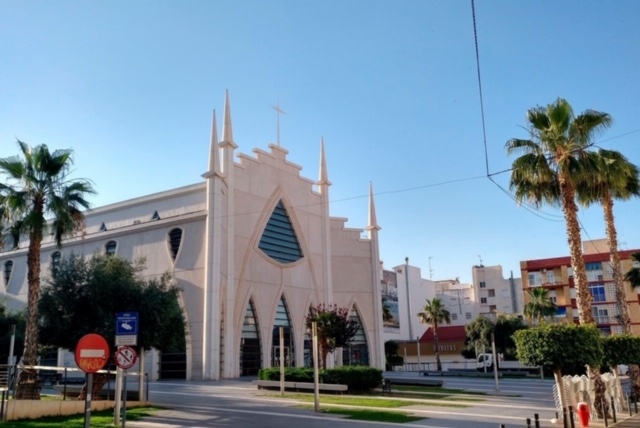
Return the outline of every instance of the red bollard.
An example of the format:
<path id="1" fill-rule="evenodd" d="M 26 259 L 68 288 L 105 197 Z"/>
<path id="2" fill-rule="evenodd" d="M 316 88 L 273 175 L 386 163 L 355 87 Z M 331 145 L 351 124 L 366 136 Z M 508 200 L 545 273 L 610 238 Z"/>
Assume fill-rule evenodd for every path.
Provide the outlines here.
<path id="1" fill-rule="evenodd" d="M 576 412 L 581 425 L 581 427 L 588 427 L 589 425 L 590 416 L 590 412 L 588 404 L 584 402 L 581 402 L 577 404 Z"/>

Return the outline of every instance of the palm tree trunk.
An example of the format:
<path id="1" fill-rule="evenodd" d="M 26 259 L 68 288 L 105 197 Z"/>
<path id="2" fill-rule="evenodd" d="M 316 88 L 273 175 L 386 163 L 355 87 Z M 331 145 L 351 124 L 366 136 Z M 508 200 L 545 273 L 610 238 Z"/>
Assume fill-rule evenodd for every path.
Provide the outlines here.
<path id="1" fill-rule="evenodd" d="M 619 321 L 625 333 L 631 333 L 631 322 L 627 305 L 620 260 L 618 249 L 617 232 L 615 226 L 613 211 L 613 200 L 607 191 L 607 198 L 603 197 L 601 201 L 604 213 L 608 243 L 610 250 L 610 260 L 612 267 L 616 298 L 616 303 L 620 317 Z"/>
<path id="2" fill-rule="evenodd" d="M 442 371 L 442 367 L 440 359 L 439 347 L 438 328 L 437 323 L 434 323 L 432 326 L 434 330 L 435 353 L 436 357 L 436 361 L 437 371 Z"/>
<path id="3" fill-rule="evenodd" d="M 608 242 L 610 250 L 610 260 L 612 267 L 616 298 L 616 304 L 619 314 L 619 322 L 623 329 L 624 333 L 631 334 L 631 321 L 627 304 L 621 265 L 618 249 L 617 232 L 614 219 L 613 210 L 614 202 L 608 190 L 606 194 L 601 200 L 601 204 L 603 208 Z M 639 377 L 640 367 L 636 364 L 632 364 L 629 369 L 630 381 L 633 391 L 640 396 L 640 375 Z"/>
<path id="4" fill-rule="evenodd" d="M 30 234 L 30 239 L 27 257 L 28 271 L 28 307 L 24 351 L 22 359 L 22 363 L 26 366 L 33 366 L 37 365 L 38 349 L 38 306 L 40 291 L 40 253 L 42 238 L 42 229 L 34 228 Z M 27 368 L 20 373 L 17 385 L 15 399 L 40 399 L 40 390 L 37 380 L 37 372 L 33 369 Z M 40 210 L 42 210 L 42 203 L 40 203 Z M 38 208 L 34 206 L 34 211 Z"/>
<path id="5" fill-rule="evenodd" d="M 574 277 L 574 284 L 576 291 L 576 300 L 580 324 L 585 324 L 594 323 L 594 318 L 592 312 L 592 297 L 588 285 L 584 260 L 582 254 L 582 244 L 580 230 L 577 213 L 578 213 L 578 208 L 575 201 L 575 192 L 572 184 L 562 174 L 559 178 L 563 213 L 565 218 L 568 242 L 569 246 Z"/>
<path id="6" fill-rule="evenodd" d="M 569 245 L 574 276 L 574 284 L 576 291 L 576 300 L 580 324 L 584 325 L 589 324 L 595 324 L 595 320 L 592 312 L 592 297 L 590 292 L 587 278 L 585 265 L 582 253 L 582 244 L 580 230 L 577 213 L 578 213 L 578 208 L 575 201 L 575 191 L 573 185 L 564 175 L 560 175 L 559 180 L 562 204 L 562 209 L 565 217 L 568 241 Z M 589 377 L 594 380 L 595 397 L 594 404 L 599 418 L 604 416 L 603 411 L 608 414 L 609 412 L 609 406 L 605 396 L 606 386 L 601 378 L 599 368 L 588 366 L 587 369 Z"/>

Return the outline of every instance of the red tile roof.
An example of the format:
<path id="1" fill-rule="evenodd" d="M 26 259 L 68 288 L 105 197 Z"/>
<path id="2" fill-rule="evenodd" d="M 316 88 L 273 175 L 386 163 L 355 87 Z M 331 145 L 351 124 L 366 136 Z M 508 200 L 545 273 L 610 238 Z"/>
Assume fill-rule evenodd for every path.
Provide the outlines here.
<path id="1" fill-rule="evenodd" d="M 525 260 L 527 271 L 536 271 L 542 269 L 550 269 L 562 266 L 571 266 L 571 260 L 570 256 L 563 256 L 565 257 L 560 257 L 532 260 Z M 604 261 L 608 261 L 610 258 L 610 253 L 599 253 L 595 254 L 584 254 L 583 256 L 585 263 Z M 640 250 L 637 249 L 633 250 L 624 250 L 619 252 L 621 259 L 629 259 L 632 253 L 639 252 Z"/>

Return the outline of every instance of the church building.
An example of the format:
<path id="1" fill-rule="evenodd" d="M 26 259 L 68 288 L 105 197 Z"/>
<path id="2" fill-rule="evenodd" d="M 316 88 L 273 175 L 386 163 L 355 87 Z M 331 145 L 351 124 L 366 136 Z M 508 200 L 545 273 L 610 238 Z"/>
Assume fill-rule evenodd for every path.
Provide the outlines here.
<path id="1" fill-rule="evenodd" d="M 181 290 L 180 303 L 185 311 L 188 328 L 187 347 L 171 357 L 154 352 L 145 365 L 152 379 L 175 377 L 197 380 L 212 380 L 256 374 L 259 369 L 278 365 L 279 326 L 284 326 L 286 365 L 299 367 L 311 365 L 310 340 L 304 323 L 311 306 L 323 303 L 346 307 L 361 326 L 353 343 L 335 353 L 330 365 L 364 364 L 384 368 L 384 354 L 378 234 L 379 230 L 371 185 L 369 189 L 368 224 L 363 229 L 346 227 L 347 218 L 330 216 L 330 185 L 323 141 L 319 148 L 319 175 L 315 180 L 301 176 L 302 168 L 286 158 L 289 152 L 278 144 L 268 144 L 269 150 L 253 149 L 253 156 L 238 152 L 233 130 L 228 92 L 225 100 L 221 140 L 218 135 L 215 111 L 213 117 L 207 169 L 198 183 L 97 208 L 87 212 L 85 232 L 66 240 L 59 250 L 48 237 L 42 246 L 42 271 L 45 276 L 50 266 L 71 253 L 90 255 L 100 252 L 115 254 L 131 260 L 146 258 L 145 276 L 158 276 L 170 271 Z M 26 303 L 27 289 L 26 243 L 22 242 L 19 249 L 0 252 L 0 265 L 5 293 Z M 177 358 L 185 367 L 170 375 L 169 363 Z"/>

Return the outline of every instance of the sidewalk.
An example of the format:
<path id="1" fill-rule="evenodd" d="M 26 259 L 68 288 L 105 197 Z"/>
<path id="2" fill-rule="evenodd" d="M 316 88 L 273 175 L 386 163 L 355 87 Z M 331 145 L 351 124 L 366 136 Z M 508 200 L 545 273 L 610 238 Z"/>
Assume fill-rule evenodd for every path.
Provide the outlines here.
<path id="1" fill-rule="evenodd" d="M 633 416 L 609 426 L 609 427 L 614 428 L 635 428 L 640 427 L 640 414 L 635 414 Z"/>

